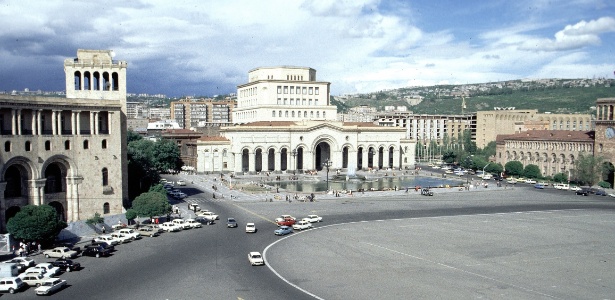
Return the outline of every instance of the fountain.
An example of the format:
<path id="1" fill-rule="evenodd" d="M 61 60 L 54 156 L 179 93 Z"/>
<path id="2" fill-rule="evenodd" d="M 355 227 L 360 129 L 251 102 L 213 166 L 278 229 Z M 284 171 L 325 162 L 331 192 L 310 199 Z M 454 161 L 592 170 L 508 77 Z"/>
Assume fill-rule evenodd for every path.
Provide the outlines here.
<path id="1" fill-rule="evenodd" d="M 336 175 L 333 177 L 331 181 L 365 181 L 366 177 L 359 175 L 356 174 L 356 167 L 350 163 L 349 163 L 347 168 L 347 172 L 346 175 Z"/>

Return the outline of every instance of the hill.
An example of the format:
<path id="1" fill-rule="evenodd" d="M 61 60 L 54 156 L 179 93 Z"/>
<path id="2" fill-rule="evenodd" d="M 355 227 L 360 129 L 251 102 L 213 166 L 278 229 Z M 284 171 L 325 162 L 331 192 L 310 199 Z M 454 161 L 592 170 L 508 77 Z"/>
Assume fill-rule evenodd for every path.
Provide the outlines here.
<path id="1" fill-rule="evenodd" d="M 483 110 L 492 110 L 496 107 L 514 107 L 518 109 L 536 109 L 540 112 L 565 113 L 593 113 L 596 98 L 615 97 L 615 80 L 609 79 L 542 79 L 543 80 L 525 81 L 520 80 L 467 85 L 443 85 L 437 86 L 405 88 L 339 97 L 332 103 L 337 105 L 339 111 L 344 112 L 349 108 L 364 105 L 375 107 L 379 110 L 384 110 L 384 106 L 407 106 L 408 110 L 418 114 L 462 114 L 462 100 L 465 99 L 466 106 L 463 113 L 471 113 Z"/>

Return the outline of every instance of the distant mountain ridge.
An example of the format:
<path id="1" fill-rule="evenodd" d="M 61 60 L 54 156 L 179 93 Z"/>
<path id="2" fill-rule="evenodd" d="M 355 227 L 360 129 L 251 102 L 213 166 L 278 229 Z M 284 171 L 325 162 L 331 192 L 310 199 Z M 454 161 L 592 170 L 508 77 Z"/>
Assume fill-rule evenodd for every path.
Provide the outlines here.
<path id="1" fill-rule="evenodd" d="M 360 94 L 339 96 L 335 96 L 332 103 L 338 106 L 339 112 L 346 112 L 349 108 L 364 105 L 375 107 L 379 110 L 384 110 L 384 106 L 406 106 L 411 111 L 418 114 L 465 114 L 485 110 L 492 110 L 496 107 L 513 107 L 517 109 L 536 109 L 540 112 L 565 113 L 593 113 L 596 98 L 615 97 L 615 79 L 595 78 L 593 79 L 561 79 L 515 80 L 474 84 L 452 85 L 442 85 L 423 87 L 411 87 Z M 461 108 L 465 100 L 465 109 Z"/>

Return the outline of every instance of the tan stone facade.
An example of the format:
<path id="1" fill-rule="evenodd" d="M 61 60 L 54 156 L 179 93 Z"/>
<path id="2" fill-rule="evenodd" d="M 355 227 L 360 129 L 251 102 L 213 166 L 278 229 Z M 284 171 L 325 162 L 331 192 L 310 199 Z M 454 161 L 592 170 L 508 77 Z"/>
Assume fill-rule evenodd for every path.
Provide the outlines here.
<path id="1" fill-rule="evenodd" d="M 597 113 L 595 123 L 595 155 L 604 157 L 606 161 L 614 165 L 615 165 L 615 98 L 599 98 L 596 103 Z M 609 182 L 613 185 L 613 178 L 609 178 Z"/>
<path id="2" fill-rule="evenodd" d="M 75 59 L 69 59 L 64 62 L 67 98 L 7 96 L 0 97 L 0 139 L 2 146 L 0 153 L 0 225 L 5 231 L 6 220 L 17 213 L 20 207 L 29 204 L 49 204 L 56 208 L 61 217 L 68 222 L 90 218 L 98 211 L 101 215 L 122 213 L 123 201 L 127 196 L 126 175 L 126 62 L 113 61 L 111 51 L 89 50 L 79 50 Z"/>

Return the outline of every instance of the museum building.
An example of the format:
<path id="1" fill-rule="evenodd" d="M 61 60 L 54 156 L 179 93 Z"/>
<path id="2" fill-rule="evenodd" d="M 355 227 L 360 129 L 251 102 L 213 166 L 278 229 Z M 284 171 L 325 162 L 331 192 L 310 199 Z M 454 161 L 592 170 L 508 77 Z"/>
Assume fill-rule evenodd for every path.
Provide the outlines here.
<path id="1" fill-rule="evenodd" d="M 113 61 L 113 52 L 108 50 L 83 50 L 79 49 L 76 58 L 66 59 L 64 63 L 66 82 L 66 98 L 0 95 L 0 133 L 2 147 L 0 153 L 0 229 L 6 232 L 6 221 L 17 213 L 22 206 L 48 204 L 55 208 L 62 220 L 69 222 L 90 218 L 97 212 L 102 215 L 123 213 L 123 199 L 127 199 L 126 170 L 126 61 Z"/>
<path id="2" fill-rule="evenodd" d="M 246 173 L 321 170 L 326 166 L 332 169 L 405 169 L 414 167 L 415 141 L 406 137 L 406 128 L 381 127 L 371 122 L 345 122 L 337 121 L 337 107 L 330 104 L 330 82 L 316 81 L 316 70 L 305 67 L 280 66 L 257 68 L 248 72 L 248 83 L 237 86 L 237 107 L 233 109 L 233 121 L 235 125 L 220 128 L 220 136 L 204 137 L 197 141 L 197 172 L 221 172 Z"/>

